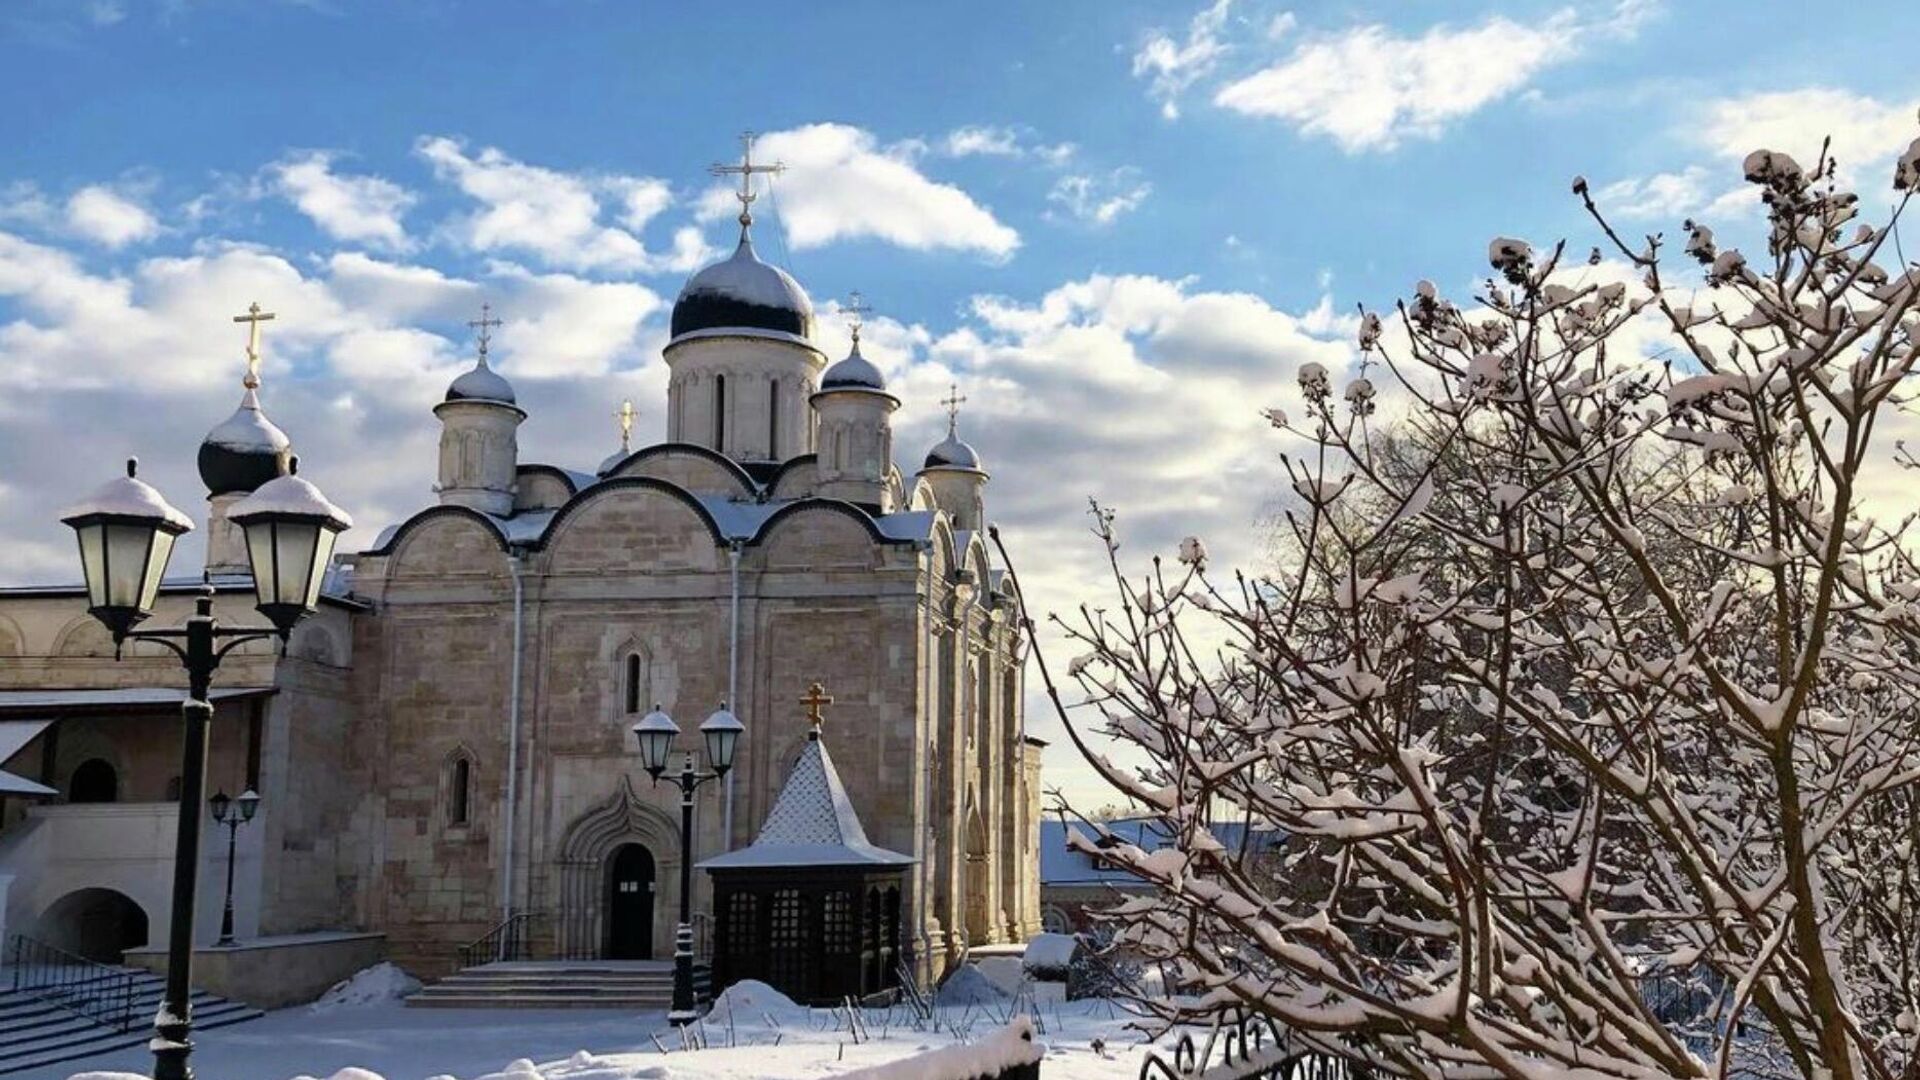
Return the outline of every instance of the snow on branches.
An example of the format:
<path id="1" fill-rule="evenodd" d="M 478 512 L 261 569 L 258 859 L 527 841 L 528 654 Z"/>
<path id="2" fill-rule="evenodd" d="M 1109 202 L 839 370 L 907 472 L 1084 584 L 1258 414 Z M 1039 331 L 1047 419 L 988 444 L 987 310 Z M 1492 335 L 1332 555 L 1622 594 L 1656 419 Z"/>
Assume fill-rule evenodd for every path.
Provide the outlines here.
<path id="1" fill-rule="evenodd" d="M 1078 844 L 1156 888 L 1111 912 L 1123 945 L 1176 970 L 1190 996 L 1153 1004 L 1169 1020 L 1247 1005 L 1387 1075 L 1422 1077 L 1696 1077 L 1769 1074 L 1884 1080 L 1920 1075 L 1920 575 L 1906 522 L 1876 523 L 1861 505 L 1871 471 L 1896 467 L 1882 434 L 1911 395 L 1920 327 L 1920 268 L 1899 265 L 1893 229 L 1915 185 L 1917 145 L 1898 164 L 1899 202 L 1885 225 L 1861 225 L 1825 154 L 1808 169 L 1783 152 L 1757 151 L 1744 164 L 1767 209 L 1765 254 L 1744 255 L 1689 221 L 1681 259 L 1667 259 L 1660 236 L 1626 242 L 1577 181 L 1574 189 L 1616 255 L 1563 266 L 1563 249 L 1495 238 L 1483 293 L 1458 306 L 1427 281 L 1391 313 L 1362 313 L 1360 378 L 1344 389 L 1317 363 L 1300 368 L 1301 409 L 1271 417 L 1307 449 L 1289 453 L 1283 572 L 1266 577 L 1212 573 L 1197 538 L 1138 578 L 1119 563 L 1111 512 L 1095 508 L 1121 604 L 1057 621 L 1079 655 L 1063 673 L 1039 663 L 1061 717 L 1088 760 L 1171 838 L 1164 850 L 1142 850 L 1085 821 Z M 1285 834 L 1281 858 L 1250 859 L 1243 840 L 1261 829 Z M 1085 700 L 1068 702 L 1056 678 L 1080 685 Z"/>

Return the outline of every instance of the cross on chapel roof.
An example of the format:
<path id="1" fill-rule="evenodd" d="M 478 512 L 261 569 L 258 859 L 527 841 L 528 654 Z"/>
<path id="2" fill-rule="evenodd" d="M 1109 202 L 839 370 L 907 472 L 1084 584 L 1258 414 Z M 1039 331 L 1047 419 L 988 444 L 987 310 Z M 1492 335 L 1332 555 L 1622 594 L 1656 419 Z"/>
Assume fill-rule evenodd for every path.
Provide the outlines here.
<path id="1" fill-rule="evenodd" d="M 709 167 L 710 174 L 716 176 L 738 175 L 740 179 L 740 190 L 734 194 L 741 204 L 741 212 L 738 219 L 742 227 L 743 235 L 752 222 L 750 206 L 757 198 L 752 186 L 752 178 L 756 173 L 775 174 L 785 171 L 783 162 L 776 161 L 770 165 L 758 165 L 753 162 L 753 145 L 757 135 L 752 131 L 745 131 L 740 136 L 743 148 L 741 162 L 737 165 L 721 163 L 715 163 Z"/>

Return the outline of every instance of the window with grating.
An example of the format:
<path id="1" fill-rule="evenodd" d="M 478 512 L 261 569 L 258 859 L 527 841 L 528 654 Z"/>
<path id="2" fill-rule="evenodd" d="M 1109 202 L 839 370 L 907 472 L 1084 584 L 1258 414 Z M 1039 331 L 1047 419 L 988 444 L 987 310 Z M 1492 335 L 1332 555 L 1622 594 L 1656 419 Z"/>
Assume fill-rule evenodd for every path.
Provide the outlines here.
<path id="1" fill-rule="evenodd" d="M 831 891 L 824 894 L 822 918 L 823 950 L 829 955 L 852 953 L 857 947 L 857 929 L 855 919 L 855 907 L 853 895 L 846 891 Z"/>
<path id="2" fill-rule="evenodd" d="M 805 896 L 799 889 L 781 889 L 773 892 L 770 903 L 767 966 L 771 984 L 792 996 L 808 995 L 812 972 L 808 943 Z"/>
<path id="3" fill-rule="evenodd" d="M 728 951 L 731 955 L 742 958 L 751 957 L 757 948 L 756 931 L 757 896 L 751 893 L 736 893 L 730 898 L 726 916 L 725 931 Z"/>

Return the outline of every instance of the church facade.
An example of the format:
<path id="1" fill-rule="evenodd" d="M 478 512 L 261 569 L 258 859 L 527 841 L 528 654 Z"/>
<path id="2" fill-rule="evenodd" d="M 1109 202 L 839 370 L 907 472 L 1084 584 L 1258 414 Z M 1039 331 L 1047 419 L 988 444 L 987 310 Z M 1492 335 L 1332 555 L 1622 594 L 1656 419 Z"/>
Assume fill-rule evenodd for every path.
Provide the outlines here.
<path id="1" fill-rule="evenodd" d="M 287 655 L 237 655 L 222 673 L 211 783 L 259 788 L 262 819 L 238 857 L 242 934 L 375 930 L 396 962 L 428 975 L 449 969 L 464 946 L 515 914 L 531 929 L 535 956 L 663 959 L 672 953 L 681 861 L 710 859 L 751 842 L 810 734 L 798 697 L 817 680 L 835 696 L 826 720 L 841 780 L 875 844 L 908 855 L 900 935 L 926 970 L 938 970 L 968 945 L 1019 940 L 1038 930 L 1039 748 L 1024 732 L 1018 599 L 983 538 L 988 471 L 953 427 L 911 476 L 896 466 L 890 417 L 900 403 L 858 347 L 835 361 L 813 344 L 813 306 L 799 283 L 755 254 L 744 208 L 738 249 L 689 279 L 672 311 L 666 443 L 621 449 L 589 471 L 526 460 L 517 442 L 524 413 L 509 382 L 487 365 L 485 314 L 478 359 L 433 410 L 442 432 L 435 500 L 335 567 L 324 608 L 297 631 Z M 0 770 L 55 794 L 0 798 L 0 881 L 10 930 L 71 937 L 60 907 L 78 890 L 129 891 L 59 864 L 79 770 L 117 770 L 117 802 L 144 805 L 162 818 L 177 753 L 164 659 L 104 656 L 75 590 L 0 590 Z M 211 434 L 200 459 L 209 490 L 208 568 L 223 618 L 244 622 L 246 559 L 225 510 L 280 468 L 291 441 L 266 419 L 250 384 L 240 410 Z M 681 725 L 677 750 L 699 754 L 698 723 L 724 706 L 747 725 L 731 776 L 697 793 L 693 851 L 681 851 L 676 790 L 646 781 L 629 728 L 657 705 Z M 132 898 L 156 942 L 165 919 L 163 874 L 151 898 Z M 188 583 L 172 586 L 155 625 L 183 614 Z M 697 873 L 694 904 L 704 934 L 709 884 Z"/>

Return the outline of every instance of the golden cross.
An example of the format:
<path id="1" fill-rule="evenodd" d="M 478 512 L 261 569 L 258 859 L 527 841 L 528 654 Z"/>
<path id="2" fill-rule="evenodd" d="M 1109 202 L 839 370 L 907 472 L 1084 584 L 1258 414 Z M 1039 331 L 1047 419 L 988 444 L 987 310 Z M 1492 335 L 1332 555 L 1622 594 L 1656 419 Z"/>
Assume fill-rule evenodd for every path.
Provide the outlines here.
<path id="1" fill-rule="evenodd" d="M 957 432 L 957 417 L 960 405 L 968 401 L 967 397 L 958 394 L 957 384 L 950 384 L 950 392 L 948 397 L 942 399 L 939 403 L 947 408 L 949 415 L 949 437 L 954 437 Z"/>
<path id="2" fill-rule="evenodd" d="M 739 175 L 741 187 L 736 196 L 742 206 L 739 220 L 743 227 L 751 224 L 750 205 L 757 197 L 752 188 L 752 177 L 757 173 L 777 174 L 784 171 L 784 164 L 777 161 L 770 165 L 757 165 L 753 162 L 752 155 L 756 133 L 747 130 L 740 137 L 743 147 L 742 159 L 739 165 L 716 163 L 709 167 L 709 174 L 716 176 Z"/>
<path id="3" fill-rule="evenodd" d="M 246 313 L 232 317 L 234 323 L 250 323 L 248 342 L 246 349 L 247 365 L 247 373 L 242 383 L 249 389 L 258 388 L 259 378 L 261 331 L 260 323 L 276 319 L 275 313 L 263 312 L 259 304 L 256 300 L 250 306 Z"/>
<path id="4" fill-rule="evenodd" d="M 799 699 L 801 704 L 808 709 L 808 719 L 817 732 L 823 721 L 821 708 L 834 702 L 834 698 L 826 693 L 821 683 L 815 681 L 810 687 L 806 695 Z"/>
<path id="5" fill-rule="evenodd" d="M 615 415 L 618 419 L 621 433 L 621 451 L 626 452 L 629 448 L 631 433 L 637 413 L 630 399 L 626 399 Z"/>
<path id="6" fill-rule="evenodd" d="M 502 320 L 491 317 L 490 303 L 483 302 L 481 319 L 467 322 L 468 327 L 478 329 L 478 358 L 483 365 L 487 359 L 491 336 L 491 328 L 503 325 Z"/>
<path id="7" fill-rule="evenodd" d="M 847 316 L 854 345 L 858 344 L 865 316 L 872 313 L 873 308 L 864 302 L 863 294 L 857 290 L 850 292 L 850 301 L 840 309 Z"/>

